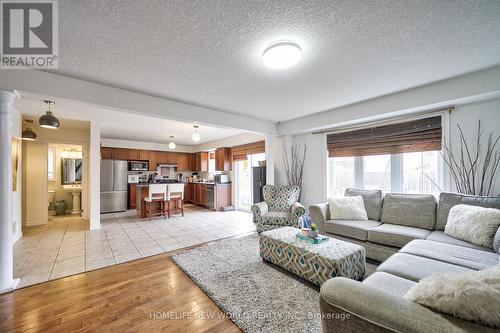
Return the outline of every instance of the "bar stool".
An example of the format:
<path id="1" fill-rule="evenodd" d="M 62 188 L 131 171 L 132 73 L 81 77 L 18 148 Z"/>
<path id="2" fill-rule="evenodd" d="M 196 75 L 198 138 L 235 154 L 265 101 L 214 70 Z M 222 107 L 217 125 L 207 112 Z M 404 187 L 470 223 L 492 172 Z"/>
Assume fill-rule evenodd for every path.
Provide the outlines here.
<path id="1" fill-rule="evenodd" d="M 165 211 L 166 195 L 166 190 L 167 184 L 149 184 L 149 191 L 148 196 L 144 198 L 146 205 L 146 214 L 151 222 L 152 211 L 152 207 L 153 203 L 160 202 L 160 212 L 155 214 L 156 215 L 162 216 L 162 215 L 166 217 Z"/>
<path id="2" fill-rule="evenodd" d="M 184 216 L 184 207 L 183 203 L 184 195 L 184 184 L 182 183 L 179 183 L 175 184 L 168 184 L 166 194 L 167 208 L 168 216 L 170 219 L 170 202 L 173 201 L 177 203 L 177 207 L 181 212 L 182 216 Z"/>

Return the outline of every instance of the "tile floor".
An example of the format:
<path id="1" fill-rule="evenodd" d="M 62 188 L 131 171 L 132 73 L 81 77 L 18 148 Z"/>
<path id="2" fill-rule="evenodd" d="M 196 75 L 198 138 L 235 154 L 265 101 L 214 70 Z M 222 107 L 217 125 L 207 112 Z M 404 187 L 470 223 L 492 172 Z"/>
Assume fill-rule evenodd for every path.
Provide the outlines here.
<path id="1" fill-rule="evenodd" d="M 160 217 L 150 219 L 141 219 L 135 216 L 135 210 L 122 213 L 101 215 L 101 230 L 88 231 L 88 222 L 82 220 L 78 217 L 64 217 L 54 218 L 48 225 L 24 228 L 22 238 L 14 245 L 14 276 L 21 279 L 18 288 L 107 266 L 182 248 L 223 238 L 244 234 L 255 230 L 251 215 L 242 211 L 222 212 L 215 212 L 192 205 L 185 205 L 185 216 L 175 215 L 168 219 Z"/>

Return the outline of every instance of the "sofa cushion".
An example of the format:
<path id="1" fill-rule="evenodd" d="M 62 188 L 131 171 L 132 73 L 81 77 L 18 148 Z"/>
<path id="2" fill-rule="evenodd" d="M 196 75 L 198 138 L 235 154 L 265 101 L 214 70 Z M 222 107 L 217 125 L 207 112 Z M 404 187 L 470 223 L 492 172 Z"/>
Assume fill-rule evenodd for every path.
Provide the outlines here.
<path id="1" fill-rule="evenodd" d="M 387 193 L 384 198 L 382 209 L 381 222 L 414 227 L 432 230 L 435 222 L 436 204 L 434 196 L 421 194 L 401 194 Z"/>
<path id="2" fill-rule="evenodd" d="M 453 237 L 481 246 L 491 248 L 493 249 L 493 243 L 494 237 L 500 226 L 500 209 L 488 208 L 483 207 L 460 204 L 452 207 L 449 212 L 448 219 L 445 229 L 445 233 Z"/>
<path id="3" fill-rule="evenodd" d="M 329 233 L 357 239 L 364 241 L 368 240 L 367 239 L 368 231 L 382 224 L 378 221 L 364 220 L 366 221 L 354 220 L 331 220 L 325 222 L 325 230 Z"/>
<path id="4" fill-rule="evenodd" d="M 342 220 L 344 219 L 349 220 L 368 220 L 367 213 L 364 204 L 362 196 L 355 196 L 349 197 L 328 198 L 328 202 L 331 219 Z"/>
<path id="5" fill-rule="evenodd" d="M 401 297 L 405 295 L 411 287 L 413 287 L 416 283 L 416 282 L 383 272 L 375 272 L 363 281 L 363 283 L 374 288 L 379 289 L 390 294 Z"/>
<path id="6" fill-rule="evenodd" d="M 399 253 L 405 253 L 440 261 L 476 270 L 482 269 L 499 264 L 499 256 L 493 252 L 487 252 L 475 249 L 444 243 L 437 242 L 426 240 L 414 240 L 402 248 Z"/>
<path id="7" fill-rule="evenodd" d="M 423 278 L 435 273 L 444 272 L 464 272 L 468 271 L 473 272 L 474 270 L 464 267 L 440 261 L 427 258 L 404 253 L 397 253 L 393 255 L 379 266 L 378 266 L 377 271 L 384 272 L 417 282 Z"/>
<path id="8" fill-rule="evenodd" d="M 368 235 L 367 239 L 369 242 L 373 242 L 392 246 L 401 247 L 405 245 L 409 242 L 415 239 L 425 239 L 430 233 L 430 231 L 425 229 L 385 223 L 372 229 L 368 231 Z"/>
<path id="9" fill-rule="evenodd" d="M 442 231 L 434 231 L 425 239 L 432 241 L 439 242 L 461 246 L 469 248 L 476 249 L 488 252 L 493 252 L 492 249 L 485 248 L 468 242 L 457 239 L 446 234 Z"/>
<path id="10" fill-rule="evenodd" d="M 453 316 L 495 328 L 500 328 L 500 278 L 500 266 L 495 266 L 488 269 L 476 272 L 458 273 L 445 273 L 437 274 L 427 277 L 411 288 L 404 297 L 437 311 L 449 314 Z"/>
<path id="11" fill-rule="evenodd" d="M 296 220 L 291 213 L 286 212 L 274 211 L 273 211 L 265 213 L 262 217 L 262 221 L 264 224 L 275 225 L 283 225 L 283 226 L 295 224 Z"/>
<path id="12" fill-rule="evenodd" d="M 451 193 L 441 192 L 439 199 L 439 204 L 437 212 L 436 225 L 435 230 L 444 231 L 447 220 L 449 211 L 454 205 L 463 204 L 475 206 L 479 206 L 489 208 L 495 208 L 500 209 L 500 197 L 485 197 Z"/>
<path id="13" fill-rule="evenodd" d="M 370 220 L 380 221 L 381 212 L 382 206 L 382 192 L 379 190 L 361 190 L 349 188 L 345 190 L 344 196 L 361 196 L 363 199 L 365 207 L 367 212 L 368 218 Z"/>

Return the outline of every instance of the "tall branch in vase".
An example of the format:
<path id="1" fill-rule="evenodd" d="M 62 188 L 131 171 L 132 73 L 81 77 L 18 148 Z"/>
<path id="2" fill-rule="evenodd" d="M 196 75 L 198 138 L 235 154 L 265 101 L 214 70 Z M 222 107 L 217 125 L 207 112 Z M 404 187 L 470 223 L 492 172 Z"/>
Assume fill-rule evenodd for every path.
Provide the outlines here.
<path id="1" fill-rule="evenodd" d="M 285 146 L 284 149 L 284 167 L 288 185 L 297 185 L 302 191 L 302 186 L 303 172 L 305 160 L 306 152 L 306 145 L 296 144 L 292 144 L 288 150 Z"/>
<path id="2" fill-rule="evenodd" d="M 449 169 L 457 190 L 460 193 L 473 195 L 486 196 L 492 195 L 493 187 L 497 177 L 500 163 L 500 136 L 495 138 L 490 131 L 485 145 L 483 138 L 484 131 L 481 128 L 480 120 L 478 124 L 477 138 L 474 144 L 469 145 L 464 135 L 462 128 L 458 124 L 460 144 L 459 149 L 452 150 L 449 143 L 444 142 L 441 154 L 444 162 Z"/>

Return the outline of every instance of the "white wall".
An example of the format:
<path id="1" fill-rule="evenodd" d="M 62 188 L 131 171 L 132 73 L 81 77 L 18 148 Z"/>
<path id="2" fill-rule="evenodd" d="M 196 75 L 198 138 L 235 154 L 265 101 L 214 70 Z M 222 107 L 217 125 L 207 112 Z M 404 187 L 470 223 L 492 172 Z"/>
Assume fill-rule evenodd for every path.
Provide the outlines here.
<path id="1" fill-rule="evenodd" d="M 459 106 L 450 114 L 450 141 L 452 148 L 455 152 L 458 152 L 459 144 L 459 130 L 457 126 L 458 124 L 462 128 L 465 137 L 468 143 L 474 145 L 477 133 L 478 120 L 481 120 L 481 127 L 484 131 L 483 138 L 483 142 L 485 143 L 490 132 L 493 132 L 494 137 L 500 135 L 500 98 L 498 99 Z M 497 175 L 491 195 L 500 195 L 500 174 Z M 496 149 L 500 149 L 498 145 Z"/>
<path id="2" fill-rule="evenodd" d="M 314 203 L 325 202 L 327 198 L 326 186 L 327 178 L 327 168 L 326 163 L 327 159 L 326 144 L 326 139 L 324 134 L 305 134 L 292 137 L 292 143 L 307 144 L 306 160 L 304 169 L 303 186 L 301 198 L 301 203 L 307 207 Z M 456 149 L 459 138 L 457 124 L 461 126 L 468 140 L 474 140 L 476 133 L 478 120 L 481 119 L 482 127 L 486 133 L 493 132 L 496 136 L 500 135 L 500 98 L 497 99 L 456 106 L 455 110 L 450 113 L 450 139 L 452 146 Z M 278 175 L 279 183 L 284 184 L 282 158 L 275 158 L 276 164 L 275 169 Z M 494 188 L 493 194 L 496 195 L 500 194 L 500 176 L 497 176 Z M 280 140 L 275 141 L 280 144 L 280 148 L 276 147 L 277 151 L 282 148 L 286 141 L 286 137 L 280 137 Z M 355 114 L 351 117 L 355 120 Z"/>
<path id="3" fill-rule="evenodd" d="M 90 212 L 89 217 L 91 230 L 100 229 L 101 225 L 100 220 L 100 165 L 101 161 L 100 156 L 100 124 L 95 122 L 91 122 L 90 127 L 90 132 L 89 165 L 90 163 L 89 172 L 90 176 L 89 189 Z"/>
<path id="4" fill-rule="evenodd" d="M 13 241 L 14 243 L 22 237 L 22 216 L 21 212 L 22 196 L 22 179 L 23 175 L 22 170 L 22 146 L 21 144 L 18 163 L 18 167 L 17 182 L 16 191 L 12 195 L 12 212 L 13 234 L 14 232 Z M 22 135 L 22 115 L 17 109 L 13 108 L 12 113 L 12 135 L 14 138 L 21 139 Z"/>

